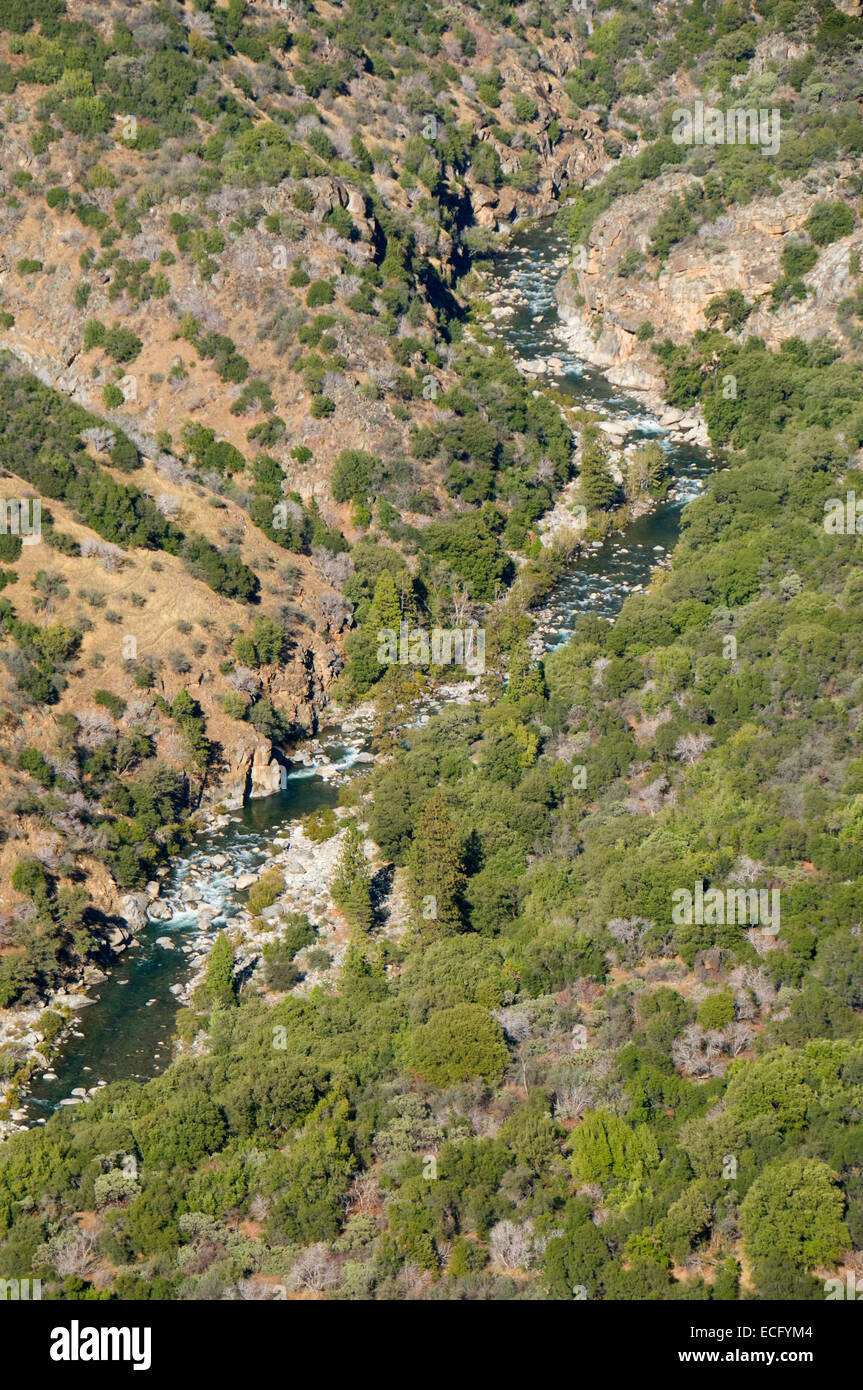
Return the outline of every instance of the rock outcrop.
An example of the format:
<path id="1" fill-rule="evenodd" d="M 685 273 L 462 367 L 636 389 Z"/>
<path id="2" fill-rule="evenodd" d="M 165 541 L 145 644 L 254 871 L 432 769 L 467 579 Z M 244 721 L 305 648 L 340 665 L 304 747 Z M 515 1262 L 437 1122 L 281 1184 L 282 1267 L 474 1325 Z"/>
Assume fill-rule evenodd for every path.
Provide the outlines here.
<path id="1" fill-rule="evenodd" d="M 269 796 L 278 790 L 283 783 L 284 767 L 272 754 L 272 745 L 270 740 L 265 740 L 255 747 L 250 768 L 250 784 L 249 795 L 250 799 Z"/>
<path id="2" fill-rule="evenodd" d="M 757 334 L 773 349 L 792 335 L 808 340 L 828 336 L 850 349 L 837 324 L 837 305 L 856 288 L 849 266 L 850 255 L 863 251 L 863 229 L 821 250 L 817 264 L 804 278 L 811 292 L 806 299 L 789 301 L 773 311 L 769 292 L 782 273 L 781 255 L 786 243 L 805 237 L 804 224 L 815 203 L 844 196 L 839 181 L 853 172 L 850 163 L 844 162 L 794 182 L 776 197 L 762 197 L 730 210 L 672 248 L 663 264 L 650 257 L 651 234 L 662 206 L 694 182 L 694 175 L 677 170 L 645 185 L 637 192 L 620 198 L 595 223 L 586 246 L 577 250 L 573 266 L 560 280 L 556 294 L 568 344 L 577 355 L 603 371 L 613 383 L 629 391 L 647 393 L 655 405 L 660 397 L 663 377 L 649 342 L 636 337 L 641 324 L 650 323 L 656 336 L 683 342 L 708 325 L 703 312 L 710 300 L 728 290 L 739 290 L 754 308 L 739 331 L 741 339 Z"/>

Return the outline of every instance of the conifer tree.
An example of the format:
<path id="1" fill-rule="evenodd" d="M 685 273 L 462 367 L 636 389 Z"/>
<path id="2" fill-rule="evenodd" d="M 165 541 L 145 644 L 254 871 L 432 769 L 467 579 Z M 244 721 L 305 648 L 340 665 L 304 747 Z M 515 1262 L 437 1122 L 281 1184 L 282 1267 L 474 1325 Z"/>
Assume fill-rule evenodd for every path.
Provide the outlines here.
<path id="1" fill-rule="evenodd" d="M 224 931 L 220 930 L 213 945 L 207 966 L 205 989 L 206 994 L 211 1003 L 227 1007 L 236 1003 L 234 975 L 234 956 L 232 947 Z"/>
<path id="2" fill-rule="evenodd" d="M 376 584 L 368 621 L 373 632 L 392 630 L 397 634 L 402 617 L 401 606 L 397 589 L 392 574 L 387 568 L 381 572 Z"/>
<path id="3" fill-rule="evenodd" d="M 371 878 L 363 847 L 363 838 L 356 821 L 351 819 L 348 825 L 332 887 L 333 900 L 351 925 L 363 931 L 369 931 L 373 925 L 374 917 L 371 892 Z"/>
<path id="4" fill-rule="evenodd" d="M 462 845 L 453 825 L 440 792 L 435 792 L 427 802 L 418 821 L 409 857 L 410 888 L 418 934 L 429 941 L 463 930 L 462 895 L 465 882 Z"/>
<path id="5" fill-rule="evenodd" d="M 612 507 L 618 499 L 619 489 L 611 473 L 602 443 L 595 427 L 589 427 L 583 432 L 580 476 L 581 491 L 586 506 L 591 510 L 599 509 L 606 510 Z"/>

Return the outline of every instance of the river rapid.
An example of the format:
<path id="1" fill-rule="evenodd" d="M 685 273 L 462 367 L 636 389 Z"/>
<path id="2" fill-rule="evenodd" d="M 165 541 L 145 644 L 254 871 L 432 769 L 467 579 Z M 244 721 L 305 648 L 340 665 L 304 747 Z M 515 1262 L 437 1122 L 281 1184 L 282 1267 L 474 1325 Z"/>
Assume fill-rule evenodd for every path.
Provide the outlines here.
<path id="1" fill-rule="evenodd" d="M 35 1078 L 18 1114 L 23 1124 L 41 1123 L 59 1105 L 81 1103 L 92 1089 L 122 1079 L 146 1080 L 165 1069 L 172 1057 L 172 1037 L 181 995 L 220 928 L 242 909 L 246 895 L 234 886 L 237 878 L 260 869 L 271 858 L 273 842 L 287 843 L 291 829 L 307 812 L 336 803 L 339 784 L 366 759 L 367 728 L 357 719 L 328 728 L 296 754 L 283 790 L 219 819 L 219 827 L 198 836 L 193 849 L 172 868 L 159 899 L 166 920 L 152 921 L 102 979 L 89 986 L 91 1005 L 80 1009 L 48 1072 Z M 568 641 L 580 613 L 591 612 L 612 619 L 629 593 L 648 587 L 652 570 L 666 560 L 678 537 L 682 507 L 701 490 L 714 464 L 705 450 L 672 441 L 654 416 L 569 352 L 553 292 L 567 262 L 566 238 L 549 223 L 539 223 L 515 234 L 506 249 L 496 256 L 489 291 L 495 303 L 494 331 L 519 359 L 554 361 L 541 378 L 576 404 L 630 426 L 618 442 L 628 445 L 652 436 L 668 451 L 675 476 L 667 500 L 620 532 L 577 554 L 535 615 L 537 649 L 553 650 Z"/>

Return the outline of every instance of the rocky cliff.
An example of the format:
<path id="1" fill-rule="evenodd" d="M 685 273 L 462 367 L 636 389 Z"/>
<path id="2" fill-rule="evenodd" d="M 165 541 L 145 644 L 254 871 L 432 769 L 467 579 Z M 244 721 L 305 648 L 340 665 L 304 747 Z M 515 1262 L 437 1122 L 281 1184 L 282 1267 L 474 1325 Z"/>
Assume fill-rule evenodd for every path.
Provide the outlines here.
<path id="1" fill-rule="evenodd" d="M 782 274 L 782 249 L 805 238 L 804 224 L 816 203 L 845 196 L 839 185 L 855 171 L 852 162 L 818 169 L 785 187 L 777 196 L 762 197 L 726 212 L 674 246 L 663 261 L 651 255 L 651 236 L 662 208 L 698 181 L 693 173 L 671 172 L 618 199 L 594 224 L 587 245 L 576 247 L 572 266 L 558 283 L 557 298 L 569 345 L 578 355 L 603 370 L 611 381 L 629 391 L 645 393 L 655 405 L 660 400 L 663 377 L 650 342 L 667 337 L 679 344 L 708 325 L 704 310 L 713 298 L 735 289 L 754 307 L 739 330 L 739 337 L 759 336 L 774 350 L 788 337 L 829 338 L 855 357 L 860 349 L 849 343 L 838 319 L 839 304 L 856 290 L 852 258 L 863 250 L 863 230 L 858 229 L 822 249 L 814 266 L 804 277 L 808 296 L 772 307 L 770 293 Z M 638 329 L 646 323 L 653 329 L 653 339 L 638 338 Z"/>

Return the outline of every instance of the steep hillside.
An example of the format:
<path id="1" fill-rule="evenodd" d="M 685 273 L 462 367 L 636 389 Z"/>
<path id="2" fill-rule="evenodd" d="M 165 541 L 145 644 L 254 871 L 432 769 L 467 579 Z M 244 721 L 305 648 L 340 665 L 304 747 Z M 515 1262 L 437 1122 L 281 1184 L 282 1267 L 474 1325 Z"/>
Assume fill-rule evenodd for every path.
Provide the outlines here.
<path id="1" fill-rule="evenodd" d="M 240 927 L 215 932 L 178 1016 L 174 1063 L 152 1081 L 99 1087 L 0 1147 L 0 1276 L 39 1276 L 57 1298 L 659 1301 L 822 1300 L 863 1268 L 863 700 L 858 498 L 863 492 L 860 5 L 780 0 L 562 5 L 310 5 L 274 12 L 238 3 L 61 10 L 59 0 L 2 0 L 5 176 L 0 428 L 10 489 L 43 500 L 43 537 L 1 536 L 5 776 L 0 1004 L 34 1007 L 89 958 L 120 893 L 138 892 L 183 849 L 193 811 L 272 786 L 299 730 L 312 728 L 324 699 L 375 702 L 375 763 L 292 837 L 273 836 L 270 870 L 251 885 Z M 537 659 L 530 612 L 583 545 L 597 546 L 669 493 L 672 468 L 656 439 L 617 451 L 595 398 L 574 404 L 547 370 L 521 368 L 489 328 L 500 305 L 484 301 L 500 232 L 520 217 L 554 212 L 574 251 L 558 295 L 576 353 L 713 441 L 717 469 L 683 514 L 675 552 L 638 586 L 621 583 L 614 622 L 588 587 L 566 645 Z M 472 696 L 416 721 L 442 674 L 430 657 L 394 664 L 379 639 L 401 625 L 483 627 L 488 664 Z M 779 112 L 776 146 L 675 141 L 676 113 L 697 103 Z M 10 1104 L 25 1070 L 19 1038 L 0 1053 Z M 578 534 L 558 541 L 555 516 L 581 507 Z"/>
<path id="2" fill-rule="evenodd" d="M 72 855 L 99 912 L 116 911 L 123 891 L 141 888 L 154 863 L 135 826 L 108 809 L 138 766 L 190 769 L 167 819 L 179 823 L 200 801 L 230 805 L 273 789 L 294 738 L 311 730 L 345 660 L 342 640 L 385 563 L 416 572 L 419 534 L 435 518 L 437 553 L 426 564 L 443 618 L 454 581 L 484 599 L 490 579 L 449 567 L 448 525 L 498 489 L 492 480 L 467 497 L 463 460 L 482 448 L 498 468 L 503 430 L 462 418 L 487 415 L 484 383 L 457 397 L 461 303 L 456 283 L 473 253 L 518 215 L 553 209 L 563 183 L 603 163 L 596 122 L 572 112 L 563 81 L 578 53 L 578 36 L 487 19 L 467 5 L 438 18 L 406 7 L 393 23 L 385 9 L 274 11 L 271 6 L 67 6 L 48 0 L 41 6 L 5 5 L 0 14 L 0 85 L 2 89 L 0 321 L 5 406 L 4 500 L 20 508 L 36 496 L 43 506 L 41 542 L 0 539 L 5 621 L 18 623 L 5 652 L 6 757 L 11 797 L 2 810 L 2 912 L 22 905 L 11 872 L 32 857 L 64 884 Z M 137 742 L 96 790 L 84 765 L 89 751 Z M 496 573 L 508 563 L 495 538 L 516 502 L 511 485 L 483 530 Z M 552 500 L 524 466 L 518 488 L 534 517 Z M 191 744 L 170 711 L 183 691 L 194 704 Z M 33 417 L 52 411 L 55 426 L 33 442 Z M 72 469 L 44 468 L 51 448 L 71 456 Z M 528 426 L 540 444 L 555 424 L 547 414 Z M 99 812 L 71 804 L 82 793 L 103 797 Z M 81 470 L 108 495 L 83 497 Z M 48 654 L 45 624 L 68 635 Z M 557 479 L 566 478 L 570 452 L 558 446 Z M 106 889 L 101 860 L 118 886 Z"/>

